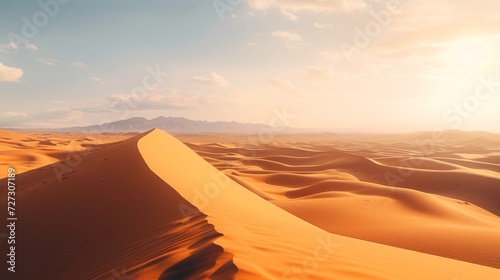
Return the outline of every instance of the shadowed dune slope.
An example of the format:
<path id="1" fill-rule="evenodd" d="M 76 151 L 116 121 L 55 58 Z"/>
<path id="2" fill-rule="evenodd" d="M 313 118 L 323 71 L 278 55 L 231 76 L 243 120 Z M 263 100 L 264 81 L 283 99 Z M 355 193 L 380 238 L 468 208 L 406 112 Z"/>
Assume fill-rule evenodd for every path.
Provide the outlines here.
<path id="1" fill-rule="evenodd" d="M 0 263 L 0 279 L 38 279 L 42 280 L 95 279 L 129 279 L 134 276 L 140 279 L 232 279 L 237 269 L 232 260 L 232 256 L 213 242 L 221 236 L 207 221 L 205 215 L 192 206 L 173 189 L 149 170 L 136 147 L 141 135 L 122 142 L 96 148 L 85 156 L 81 163 L 65 173 L 59 182 L 55 172 L 58 168 L 57 163 L 18 175 L 16 179 L 17 189 L 17 237 L 16 241 L 17 269 L 15 275 L 7 271 L 5 260 Z M 6 209 L 6 179 L 1 179 L 2 191 L 0 209 Z M 189 213 L 179 211 L 179 205 L 189 206 Z M 7 252 L 7 242 L 1 242 L 1 252 Z M 5 211 L 0 211 L 0 220 L 5 221 Z"/>

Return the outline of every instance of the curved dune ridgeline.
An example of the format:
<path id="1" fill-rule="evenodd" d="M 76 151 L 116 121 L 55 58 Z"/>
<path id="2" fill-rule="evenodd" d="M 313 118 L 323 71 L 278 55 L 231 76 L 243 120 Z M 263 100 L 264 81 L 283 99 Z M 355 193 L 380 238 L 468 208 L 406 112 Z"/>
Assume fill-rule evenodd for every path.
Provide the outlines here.
<path id="1" fill-rule="evenodd" d="M 267 145 L 261 147 L 203 141 L 187 145 L 165 132 L 156 129 L 113 144 L 111 135 L 70 138 L 64 141 L 64 134 L 48 143 L 42 134 L 29 134 L 6 135 L 0 150 L 2 156 L 21 156 L 16 163 L 24 172 L 17 175 L 16 279 L 222 279 L 479 279 L 498 279 L 499 223 L 493 202 L 495 173 L 463 167 L 459 162 L 436 163 L 429 160 L 425 168 L 437 167 L 432 171 L 447 178 L 457 173 L 465 189 L 473 182 L 481 182 L 473 201 L 445 195 L 437 191 L 449 190 L 458 196 L 466 196 L 470 191 L 455 191 L 440 185 L 448 179 L 441 178 L 437 187 L 425 182 L 425 174 L 393 188 L 376 180 L 379 169 L 390 168 L 394 159 L 329 148 L 333 145 L 295 143 Z M 27 166 L 23 161 L 32 149 L 37 151 L 41 166 Z M 0 265 L 0 279 L 12 279 L 4 263 Z M 1 188 L 0 209 L 6 209 L 5 189 Z M 80 148 L 64 151 L 61 146 L 70 144 Z M 17 141 L 29 139 L 29 145 L 16 146 Z M 0 242 L 1 251 L 7 251 L 6 242 Z M 0 219 L 6 221 L 5 211 L 0 211 Z M 419 179 L 423 183 L 421 189 L 416 187 Z M 8 179 L 2 178 L 0 183 L 3 187 Z"/>
<path id="2" fill-rule="evenodd" d="M 276 136 L 273 143 L 246 142 L 239 138 L 228 139 L 231 143 L 215 146 L 203 143 L 203 137 L 187 140 L 200 143 L 189 146 L 219 169 L 242 185 L 291 213 L 329 232 L 474 263 L 500 268 L 500 204 L 498 199 L 500 195 L 500 161 L 496 160 L 500 152 L 500 136 L 491 134 L 449 132 L 448 141 L 434 143 L 435 147 L 426 155 L 416 143 L 428 139 L 425 134 L 407 135 L 369 135 L 361 136 L 315 135 L 292 135 Z"/>
<path id="3" fill-rule="evenodd" d="M 310 279 L 443 279 L 457 277 L 474 279 L 476 274 L 491 273 L 491 277 L 498 277 L 500 270 L 444 258 L 391 247 L 332 234 L 277 207 L 263 198 L 224 176 L 180 141 L 162 131 L 155 130 L 139 141 L 139 149 L 151 170 L 189 201 L 207 215 L 208 220 L 222 236 L 214 242 L 234 255 L 234 263 L 239 268 L 236 278 L 247 279 L 290 279 L 310 277 Z M 235 156 L 236 149 L 229 147 L 230 153 L 220 153 L 225 149 L 221 144 L 206 146 L 201 150 Z M 478 211 L 483 219 L 492 219 L 493 215 L 485 211 Z M 278 188 L 283 191 L 290 188 L 277 186 L 274 193 L 279 193 Z M 303 149 L 299 154 L 303 156 L 310 152 Z M 230 162 L 221 159 L 220 164 L 226 165 Z M 282 149 L 289 155 L 293 149 Z M 472 272 L 474 267 L 485 271 Z M 344 211 L 351 211 L 353 207 L 348 206 Z M 269 149 L 268 154 L 277 153 Z M 295 205 L 298 201 L 289 201 Z M 325 217 L 324 213 L 316 215 Z M 331 218 L 330 223 L 337 222 Z M 260 189 L 258 185 L 253 186 Z"/>
<path id="4" fill-rule="evenodd" d="M 196 279 L 212 277 L 212 279 L 230 279 L 237 270 L 232 261 L 232 256 L 213 242 L 221 236 L 207 220 L 205 215 L 192 206 L 188 214 L 179 211 L 178 205 L 190 205 L 174 190 L 149 170 L 137 148 L 137 141 L 143 136 L 138 136 L 119 143 L 98 147 L 84 156 L 82 161 L 59 180 L 56 175 L 57 165 L 50 165 L 18 175 L 17 180 L 18 191 L 16 196 L 18 221 L 17 234 L 17 264 L 16 279 L 111 279 L 120 276 L 135 276 L 139 279 Z M 1 263 L 0 279 L 13 279 L 4 262 Z M 1 209 L 6 209 L 5 193 L 2 193 Z M 1 242 L 2 252 L 6 251 L 6 242 Z M 1 211 L 0 217 L 5 221 L 5 212 Z M 1 179 L 1 186 L 5 184 L 6 179 Z"/>

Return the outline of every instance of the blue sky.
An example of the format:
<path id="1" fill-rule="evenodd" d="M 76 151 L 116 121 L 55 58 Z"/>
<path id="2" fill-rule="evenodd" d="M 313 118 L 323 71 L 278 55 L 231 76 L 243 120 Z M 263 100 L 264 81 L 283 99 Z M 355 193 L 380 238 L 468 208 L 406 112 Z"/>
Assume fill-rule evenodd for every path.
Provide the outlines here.
<path id="1" fill-rule="evenodd" d="M 96 124 L 131 117 L 181 116 L 199 120 L 219 120 L 274 124 L 277 115 L 288 115 L 280 124 L 298 127 L 337 129 L 341 131 L 409 131 L 443 129 L 484 130 L 499 132 L 500 78 L 499 62 L 500 44 L 500 22 L 495 14 L 500 5 L 497 1 L 396 1 L 333 0 L 329 1 L 281 0 L 217 1 L 154 1 L 43 0 L 39 1 L 0 1 L 0 127 L 42 128 Z"/>

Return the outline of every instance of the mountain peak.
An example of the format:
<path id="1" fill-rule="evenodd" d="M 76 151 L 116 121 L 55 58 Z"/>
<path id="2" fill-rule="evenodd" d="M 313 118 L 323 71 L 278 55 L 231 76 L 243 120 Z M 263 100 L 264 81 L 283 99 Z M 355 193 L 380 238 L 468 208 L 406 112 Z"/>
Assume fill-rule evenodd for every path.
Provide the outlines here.
<path id="1" fill-rule="evenodd" d="M 218 121 L 214 122 L 208 121 L 198 121 L 192 120 L 182 117 L 171 117 L 159 116 L 151 120 L 141 117 L 134 117 L 127 119 L 108 123 L 101 125 L 96 125 L 85 127 L 75 127 L 60 129 L 63 131 L 75 132 L 80 131 L 113 132 L 144 132 L 152 130 L 156 128 L 166 131 L 173 132 L 189 133 L 212 132 L 258 132 L 271 127 L 263 124 L 255 124 L 241 123 L 233 121 L 229 122 L 225 121 Z"/>

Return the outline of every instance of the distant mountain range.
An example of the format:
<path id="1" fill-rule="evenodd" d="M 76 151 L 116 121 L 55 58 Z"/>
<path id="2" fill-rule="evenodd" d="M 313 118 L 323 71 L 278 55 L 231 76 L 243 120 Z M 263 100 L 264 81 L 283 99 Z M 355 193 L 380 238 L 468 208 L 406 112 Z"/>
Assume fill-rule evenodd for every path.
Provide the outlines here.
<path id="1" fill-rule="evenodd" d="M 73 132 L 143 132 L 154 128 L 158 128 L 170 132 L 184 132 L 188 133 L 207 132 L 258 132 L 272 127 L 262 124 L 254 124 L 234 122 L 218 121 L 214 122 L 206 121 L 196 121 L 180 117 L 165 117 L 161 116 L 150 120 L 142 117 L 134 117 L 129 119 L 112 122 L 99 125 L 95 125 L 83 127 L 74 127 L 59 129 L 56 131 Z"/>

